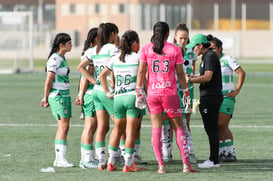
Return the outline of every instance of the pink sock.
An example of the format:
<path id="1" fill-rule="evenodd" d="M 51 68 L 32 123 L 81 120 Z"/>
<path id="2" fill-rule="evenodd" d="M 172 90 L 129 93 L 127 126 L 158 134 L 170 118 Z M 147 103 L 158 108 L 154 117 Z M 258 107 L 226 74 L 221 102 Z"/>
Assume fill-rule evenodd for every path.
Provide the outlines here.
<path id="1" fill-rule="evenodd" d="M 162 147 L 161 136 L 162 128 L 152 128 L 152 144 L 158 163 L 159 166 L 164 165 L 165 165 L 163 159 L 162 151 Z"/>
<path id="2" fill-rule="evenodd" d="M 189 166 L 190 165 L 189 158 L 189 153 L 187 139 L 183 128 L 176 128 L 175 130 L 177 146 L 178 146 L 182 159 L 183 163 L 184 164 Z"/>

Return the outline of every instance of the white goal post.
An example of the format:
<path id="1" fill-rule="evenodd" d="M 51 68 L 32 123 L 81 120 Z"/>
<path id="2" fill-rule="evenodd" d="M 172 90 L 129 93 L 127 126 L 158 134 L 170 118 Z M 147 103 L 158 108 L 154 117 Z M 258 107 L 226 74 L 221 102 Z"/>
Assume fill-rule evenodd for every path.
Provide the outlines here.
<path id="1" fill-rule="evenodd" d="M 34 42 L 33 36 L 34 38 L 33 31 L 33 13 L 28 11 L 24 12 L 17 11 L 15 12 L 10 11 L 8 12 L 0 12 L 0 51 L 1 49 L 0 58 L 0 73 L 9 73 L 28 72 L 32 72 L 34 69 L 34 63 L 33 46 Z"/>

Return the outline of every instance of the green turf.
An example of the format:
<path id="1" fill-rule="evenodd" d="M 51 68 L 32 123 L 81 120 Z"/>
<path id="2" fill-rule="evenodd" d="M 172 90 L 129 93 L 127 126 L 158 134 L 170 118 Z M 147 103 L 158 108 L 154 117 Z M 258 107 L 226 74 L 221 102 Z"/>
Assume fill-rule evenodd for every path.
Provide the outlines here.
<path id="1" fill-rule="evenodd" d="M 232 130 L 234 135 L 237 155 L 238 159 L 237 163 L 223 163 L 219 169 L 202 169 L 200 173 L 195 173 L 183 174 L 181 161 L 176 144 L 173 145 L 174 162 L 167 163 L 167 173 L 162 175 L 156 174 L 157 166 L 151 144 L 151 128 L 146 126 L 150 125 L 148 116 L 144 117 L 141 133 L 141 154 L 143 158 L 148 161 L 147 170 L 135 173 L 122 173 L 120 168 L 115 172 L 111 172 L 92 170 L 83 170 L 78 167 L 69 169 L 59 168 L 55 168 L 56 173 L 41 173 L 39 169 L 44 168 L 51 167 L 54 159 L 54 139 L 56 131 L 56 122 L 51 114 L 50 109 L 46 109 L 39 106 L 43 93 L 45 73 L 2 75 L 0 77 L 1 92 L 0 97 L 1 102 L 0 107 L 0 180 L 102 180 L 180 180 L 202 180 L 206 181 L 221 180 L 226 180 L 230 181 L 239 180 L 272 180 L 273 170 L 273 149 L 272 145 L 273 139 L 272 135 L 273 125 L 271 114 L 272 110 L 272 106 L 273 76 L 269 74 L 255 74 L 255 72 L 263 72 L 269 65 L 261 65 L 251 68 L 251 72 L 247 72 L 250 66 L 244 64 L 247 75 L 245 84 L 237 100 L 234 116 L 231 122 Z M 73 116 L 71 119 L 71 127 L 68 136 L 68 159 L 78 165 L 80 157 L 80 139 L 83 123 L 79 118 L 80 108 L 73 105 Z M 203 128 L 199 113 L 192 115 L 191 126 L 192 134 L 197 158 L 202 161 L 208 158 L 209 151 L 207 137 Z M 71 77 L 71 90 L 72 100 L 74 100 L 77 93 L 77 87 L 79 74 L 74 71 Z M 196 85 L 196 96 L 198 96 L 198 85 Z"/>

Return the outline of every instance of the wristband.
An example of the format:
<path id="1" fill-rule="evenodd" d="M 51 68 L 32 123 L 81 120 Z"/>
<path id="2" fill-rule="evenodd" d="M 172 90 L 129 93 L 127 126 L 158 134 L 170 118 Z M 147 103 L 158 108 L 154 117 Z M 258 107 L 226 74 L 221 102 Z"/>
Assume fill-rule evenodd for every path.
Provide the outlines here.
<path id="1" fill-rule="evenodd" d="M 136 91 L 137 97 L 139 97 L 143 95 L 143 88 L 141 87 L 136 87 Z"/>

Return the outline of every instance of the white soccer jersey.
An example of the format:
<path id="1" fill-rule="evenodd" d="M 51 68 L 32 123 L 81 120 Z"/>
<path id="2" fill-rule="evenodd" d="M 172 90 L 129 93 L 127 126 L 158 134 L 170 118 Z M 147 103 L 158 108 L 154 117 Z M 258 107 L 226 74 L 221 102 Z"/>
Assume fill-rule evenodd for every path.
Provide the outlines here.
<path id="1" fill-rule="evenodd" d="M 94 49 L 92 47 L 90 48 L 85 51 L 83 56 L 81 56 L 81 62 L 85 57 L 89 57 L 90 56 L 91 58 L 92 53 L 92 49 Z M 94 84 L 93 84 L 89 82 L 89 84 L 85 93 L 88 94 L 92 94 L 92 89 L 93 91 Z M 93 66 L 93 62 L 91 62 L 90 61 L 89 66 Z M 94 70 L 93 77 L 96 78 L 95 72 Z M 84 77 L 82 74 L 82 79 L 84 79 Z M 88 68 L 89 67 L 85 68 L 88 69 Z"/>
<path id="2" fill-rule="evenodd" d="M 93 62 L 95 69 L 96 75 L 97 75 L 96 79 L 96 83 L 94 89 L 96 89 L 103 90 L 101 86 L 100 80 L 99 77 L 100 73 L 101 73 L 105 66 L 109 61 L 111 57 L 117 54 L 118 54 L 119 50 L 118 49 L 115 45 L 109 43 L 107 44 L 106 44 L 101 48 L 99 53 L 97 55 L 96 52 L 97 46 L 93 48 L 92 49 L 91 54 L 86 56 L 89 60 Z M 109 76 L 110 78 L 110 75 Z"/>
<path id="3" fill-rule="evenodd" d="M 53 53 L 48 60 L 47 65 L 47 72 L 54 72 L 55 74 L 55 78 L 54 76 L 52 88 L 54 89 L 61 90 L 69 90 L 70 86 L 69 77 L 70 70 L 67 63 L 66 59 L 61 56 L 61 55 L 57 53 Z"/>
<path id="4" fill-rule="evenodd" d="M 136 86 L 136 82 L 138 70 L 138 67 L 139 55 L 134 52 L 130 54 L 125 56 L 125 62 L 121 62 L 119 56 L 120 58 L 120 53 L 117 55 L 111 58 L 110 62 L 105 66 L 111 70 L 113 70 L 115 78 L 115 96 L 118 96 L 128 94 L 135 94 Z"/>
<path id="5" fill-rule="evenodd" d="M 233 79 L 233 74 L 236 69 L 240 67 L 240 66 L 236 61 L 235 59 L 228 55 L 223 54 L 220 58 L 221 69 L 222 73 L 222 92 L 224 96 L 228 93 L 234 90 Z"/>

